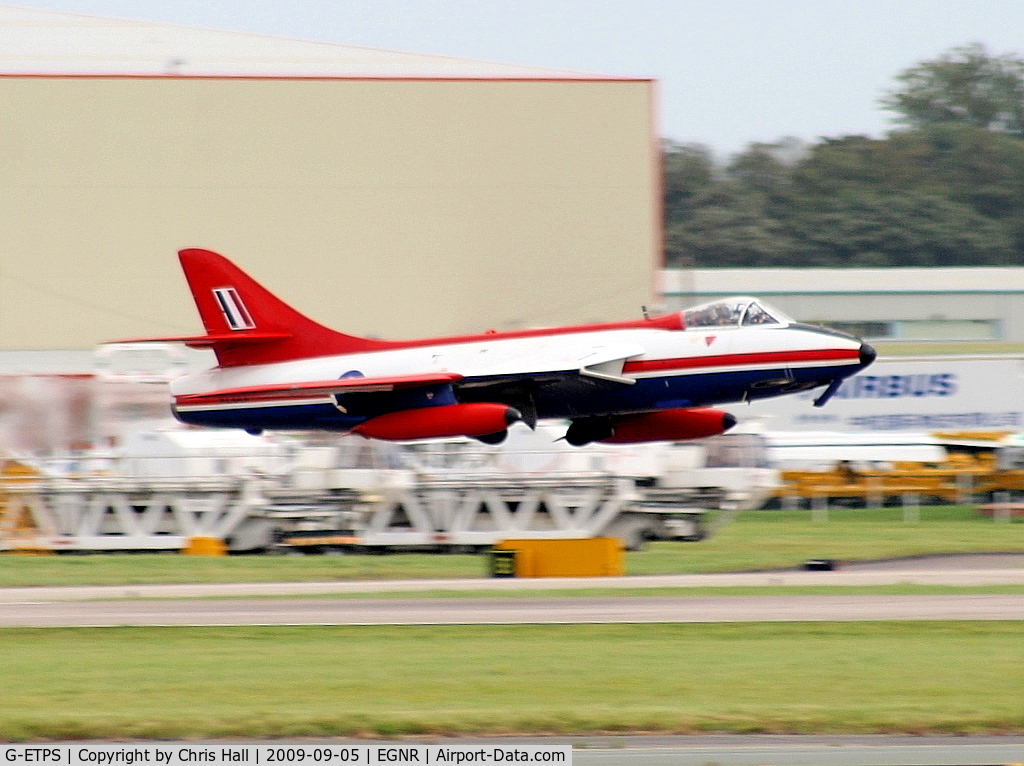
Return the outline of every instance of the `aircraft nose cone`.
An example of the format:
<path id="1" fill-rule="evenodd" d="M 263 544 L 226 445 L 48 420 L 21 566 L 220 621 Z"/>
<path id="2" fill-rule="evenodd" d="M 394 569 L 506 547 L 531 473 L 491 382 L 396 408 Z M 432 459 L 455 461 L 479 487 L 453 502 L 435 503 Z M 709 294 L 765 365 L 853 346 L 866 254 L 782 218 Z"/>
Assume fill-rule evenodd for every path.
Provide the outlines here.
<path id="1" fill-rule="evenodd" d="M 727 431 L 733 427 L 737 424 L 737 418 L 730 413 L 726 412 L 727 413 L 723 413 L 722 419 L 722 423 L 723 431 Z"/>
<path id="2" fill-rule="evenodd" d="M 862 343 L 860 347 L 859 358 L 861 365 L 866 367 L 875 361 L 877 354 L 876 350 L 870 345 L 866 343 Z"/>

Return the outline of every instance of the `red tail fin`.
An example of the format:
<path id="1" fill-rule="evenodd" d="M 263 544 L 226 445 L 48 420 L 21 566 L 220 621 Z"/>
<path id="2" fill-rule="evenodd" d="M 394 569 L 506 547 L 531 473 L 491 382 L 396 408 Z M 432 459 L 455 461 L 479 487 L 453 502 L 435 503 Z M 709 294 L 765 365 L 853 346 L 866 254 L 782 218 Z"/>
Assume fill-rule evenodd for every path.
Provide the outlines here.
<path id="1" fill-rule="evenodd" d="M 377 350 L 387 343 L 340 333 L 311 320 L 282 301 L 223 256 L 205 249 L 186 249 L 179 252 L 180 261 L 207 334 L 203 336 L 169 339 L 182 341 L 192 347 L 213 348 L 220 366 L 236 366 L 277 362 L 312 357 Z"/>

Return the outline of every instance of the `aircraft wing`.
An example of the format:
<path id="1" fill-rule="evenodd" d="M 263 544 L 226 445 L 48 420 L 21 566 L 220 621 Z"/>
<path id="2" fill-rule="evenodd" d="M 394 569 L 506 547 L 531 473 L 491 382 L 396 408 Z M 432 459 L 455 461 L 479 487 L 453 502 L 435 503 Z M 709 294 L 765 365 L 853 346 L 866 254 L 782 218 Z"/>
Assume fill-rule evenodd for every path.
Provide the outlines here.
<path id="1" fill-rule="evenodd" d="M 214 400 L 224 403 L 234 401 L 252 403 L 264 400 L 278 400 L 282 398 L 302 396 L 324 396 L 340 394 L 390 392 L 402 389 L 424 388 L 458 381 L 463 377 L 453 373 L 431 373 L 427 374 L 370 378 L 366 377 L 355 377 L 330 380 L 230 388 L 194 394 L 178 395 L 177 400 L 179 405 L 203 403 Z"/>

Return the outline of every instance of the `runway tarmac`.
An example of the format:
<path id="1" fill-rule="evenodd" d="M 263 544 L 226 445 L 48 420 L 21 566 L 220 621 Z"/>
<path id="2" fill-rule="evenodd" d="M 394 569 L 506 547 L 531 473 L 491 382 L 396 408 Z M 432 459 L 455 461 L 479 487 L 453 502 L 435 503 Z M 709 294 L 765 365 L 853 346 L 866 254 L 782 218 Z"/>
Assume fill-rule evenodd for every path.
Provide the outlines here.
<path id="1" fill-rule="evenodd" d="M 687 623 L 915 620 L 1024 620 L 1024 595 L 979 595 L 869 596 L 761 596 L 574 598 L 386 599 L 244 599 L 218 600 L 196 599 L 7 603 L 0 613 L 0 627 L 208 625 L 409 625 L 639 623 Z"/>
<path id="2" fill-rule="evenodd" d="M 989 766 L 1024 762 L 1024 737 L 979 735 L 965 736 L 847 735 L 727 735 L 599 735 L 523 737 L 460 737 L 455 739 L 410 737 L 392 740 L 330 738 L 326 739 L 218 741 L 193 740 L 186 743 L 193 748 L 253 745 L 279 748 L 297 745 L 308 748 L 362 746 L 393 748 L 411 744 L 438 745 L 454 744 L 466 749 L 482 748 L 489 753 L 495 748 L 513 750 L 518 747 L 543 744 L 572 746 L 572 766 L 761 766 Z M 91 741 L 90 745 L 111 745 L 116 743 Z"/>
<path id="3" fill-rule="evenodd" d="M 484 591 L 493 592 L 588 589 L 629 589 L 797 586 L 943 585 L 949 586 L 1024 585 L 1024 554 L 976 554 L 972 555 L 936 556 L 845 564 L 835 571 L 782 570 L 778 571 L 607 577 L 547 578 L 492 578 L 193 584 L 175 584 L 53 587 L 40 586 L 0 588 L 0 604 L 23 602 L 166 598 L 266 597 L 365 593 L 370 594 L 435 591 Z"/>
<path id="4" fill-rule="evenodd" d="M 1024 567 L 1004 565 L 1020 561 L 972 557 L 935 562 L 929 567 L 914 559 L 909 566 L 854 567 L 832 572 L 801 571 L 604 578 L 493 579 L 191 585 L 93 586 L 62 588 L 0 588 L 0 626 L 229 625 L 562 624 L 570 623 L 755 622 L 898 620 L 1024 620 L 1024 594 L 868 595 L 820 595 L 668 596 L 532 597 L 497 595 L 516 590 L 550 590 L 691 587 L 834 585 L 838 586 L 904 584 L 972 586 L 1024 584 Z M 479 598 L 374 598 L 373 594 L 417 591 L 478 591 Z M 329 594 L 367 594 L 366 598 L 330 599 Z"/>
<path id="5" fill-rule="evenodd" d="M 877 735 L 853 736 L 776 735 L 708 735 L 710 736 L 621 737 L 617 747 L 601 747 L 599 741 L 586 748 L 573 747 L 573 766 L 752 766 L 991 766 L 995 764 L 1020 764 L 1024 758 L 1024 737 L 916 737 Z"/>

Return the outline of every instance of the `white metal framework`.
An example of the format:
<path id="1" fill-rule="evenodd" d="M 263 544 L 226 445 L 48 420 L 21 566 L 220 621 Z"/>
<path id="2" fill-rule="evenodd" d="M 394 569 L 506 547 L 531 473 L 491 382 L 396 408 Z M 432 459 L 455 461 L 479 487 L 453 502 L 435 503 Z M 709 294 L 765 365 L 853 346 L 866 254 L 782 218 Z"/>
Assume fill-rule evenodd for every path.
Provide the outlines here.
<path id="1" fill-rule="evenodd" d="M 130 479 L 101 476 L 78 478 L 42 479 L 5 485 L 3 511 L 0 517 L 0 550 L 81 551 L 144 550 L 182 550 L 194 536 L 228 539 L 238 532 L 264 504 L 259 481 Z"/>

